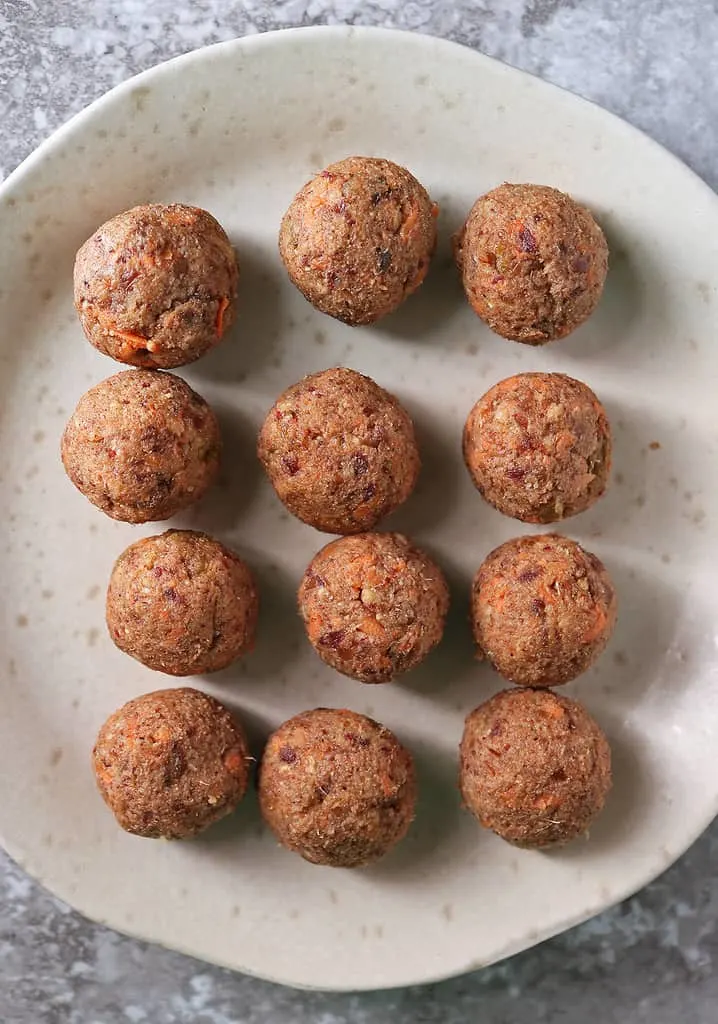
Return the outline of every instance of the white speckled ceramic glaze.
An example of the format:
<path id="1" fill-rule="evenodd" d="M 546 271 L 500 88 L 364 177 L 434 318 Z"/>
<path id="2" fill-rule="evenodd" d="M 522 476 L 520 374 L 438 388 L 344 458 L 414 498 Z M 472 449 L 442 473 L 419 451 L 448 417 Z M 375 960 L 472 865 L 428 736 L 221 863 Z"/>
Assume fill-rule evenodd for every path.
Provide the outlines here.
<path id="1" fill-rule="evenodd" d="M 0 835 L 11 854 L 51 890 L 94 919 L 205 959 L 294 985 L 358 990 L 426 981 L 495 961 L 593 914 L 644 884 L 675 859 L 707 824 L 718 808 L 715 760 L 718 701 L 715 610 L 716 440 L 718 201 L 685 167 L 635 131 L 592 105 L 465 49 L 435 39 L 373 30 L 310 29 L 234 41 L 172 61 L 115 90 L 61 130 L 8 180 L 0 193 L 2 632 L 0 651 Z M 159 843 L 122 834 L 96 792 L 88 761 L 96 730 L 111 710 L 141 692 L 172 684 L 116 651 L 105 632 L 102 597 L 113 560 L 130 541 L 159 529 L 114 523 L 87 503 L 65 478 L 58 455 L 60 430 L 82 392 L 119 368 L 85 343 L 72 306 L 71 273 L 75 249 L 107 216 L 146 200 L 187 202 L 209 208 L 230 232 L 242 266 L 241 317 L 224 345 L 185 374 L 221 415 L 226 444 L 222 481 L 193 512 L 173 524 L 205 528 L 241 551 L 258 572 L 263 602 L 258 648 L 242 665 L 196 683 L 243 713 L 258 751 L 267 732 L 293 713 L 319 705 L 347 706 L 374 716 L 393 728 L 417 756 L 421 791 L 417 819 L 406 841 L 382 863 L 357 872 L 314 867 L 278 847 L 260 821 L 253 791 L 235 816 L 191 843 Z M 473 402 L 494 382 L 516 371 L 551 369 L 583 378 L 605 402 L 615 431 L 614 485 L 593 510 L 565 523 L 564 531 L 601 555 L 618 584 L 620 625 L 599 665 L 563 692 L 583 700 L 603 725 L 614 747 L 615 789 L 589 840 L 551 854 L 515 850 L 483 830 L 461 809 L 455 783 L 458 743 L 465 714 L 497 689 L 497 676 L 473 661 L 466 616 L 470 577 L 490 548 L 527 528 L 491 510 L 472 487 L 461 462 L 460 429 Z M 305 641 L 295 609 L 294 592 L 305 564 L 327 538 L 287 516 L 258 470 L 253 448 L 259 423 L 278 392 L 303 374 L 340 363 L 355 367 L 397 393 L 416 419 L 425 465 L 418 492 L 387 525 L 408 532 L 437 555 L 452 581 L 454 605 L 444 644 L 420 669 L 389 686 L 364 687 L 323 667 Z M 314 311 L 288 283 L 275 246 L 280 217 L 301 183 L 326 163 L 349 154 L 387 155 L 413 170 L 441 206 L 439 251 L 426 284 L 399 312 L 375 328 L 350 329 Z M 467 308 L 451 262 L 449 240 L 478 194 L 506 180 L 551 183 L 588 203 L 606 230 L 613 258 L 605 295 L 594 318 L 567 340 L 535 350 L 494 337 Z"/>

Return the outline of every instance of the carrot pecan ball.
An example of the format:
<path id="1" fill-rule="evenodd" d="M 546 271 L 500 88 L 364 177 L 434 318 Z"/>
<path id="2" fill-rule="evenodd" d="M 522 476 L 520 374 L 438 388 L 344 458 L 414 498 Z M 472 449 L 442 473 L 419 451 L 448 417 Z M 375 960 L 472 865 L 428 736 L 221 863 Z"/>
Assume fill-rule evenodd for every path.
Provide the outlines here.
<path id="1" fill-rule="evenodd" d="M 395 310 L 423 281 L 436 245 L 436 208 L 425 189 L 408 170 L 386 159 L 351 157 L 330 165 L 304 186 L 292 202 L 283 219 L 279 237 L 280 254 L 293 283 L 317 309 L 351 325 L 370 324 Z"/>
<path id="2" fill-rule="evenodd" d="M 299 591 L 299 605 L 309 640 L 323 661 L 341 673 L 365 683 L 384 683 L 418 665 L 441 640 L 449 604 L 448 586 L 441 570 L 428 556 L 404 536 L 394 533 L 368 533 L 332 541 L 316 555 L 305 572 Z"/>
<path id="3" fill-rule="evenodd" d="M 467 297 L 474 310 L 495 333 L 512 340 L 537 345 L 568 335 L 588 318 L 600 300 L 608 268 L 608 248 L 602 231 L 589 211 L 567 195 L 550 187 L 528 184 L 504 184 L 476 200 L 464 226 L 455 238 L 455 256 Z"/>
<path id="4" fill-rule="evenodd" d="M 608 573 L 598 558 L 573 541 L 555 534 L 521 537 L 507 542 L 492 551 L 478 570 L 473 583 L 471 609 L 472 626 L 479 657 L 485 657 L 504 678 L 519 685 L 541 687 L 564 684 L 577 677 L 594 663 L 605 647 L 615 626 L 617 609 L 616 595 Z"/>
<path id="5" fill-rule="evenodd" d="M 100 351 L 121 362 L 149 368 L 173 368 L 196 360 L 219 342 L 234 318 L 239 273 L 235 253 L 223 228 L 207 211 L 183 204 L 146 204 L 129 209 L 106 222 L 86 241 L 77 253 L 74 271 L 75 305 L 87 339 Z"/>
<path id="6" fill-rule="evenodd" d="M 526 522 L 549 523 L 575 515 L 591 507 L 606 489 L 611 463 L 611 431 L 604 408 L 588 386 L 566 375 L 555 373 L 523 373 L 504 380 L 492 387 L 475 405 L 467 418 L 463 438 L 464 458 L 475 485 L 487 501 L 503 513 Z"/>
<path id="7" fill-rule="evenodd" d="M 599 725 L 579 703 L 545 690 L 513 689 L 498 693 L 467 716 L 460 748 L 460 789 L 465 804 L 483 826 L 492 830 L 506 841 L 521 847 L 542 848 L 565 843 L 584 834 L 602 809 L 611 787 L 611 756 L 609 744 Z"/>
<path id="8" fill-rule="evenodd" d="M 248 782 L 250 758 L 243 728 L 227 709 L 212 697 L 190 688 L 155 691 L 132 700 L 110 716 L 100 730 L 93 752 L 93 765 L 100 793 L 123 829 L 136 835 L 153 838 L 182 839 L 195 835 L 234 810 L 244 795 Z"/>
<path id="9" fill-rule="evenodd" d="M 107 593 L 106 616 L 109 633 L 117 647 L 151 669 L 178 676 L 206 673 L 222 669 L 252 648 L 258 614 L 258 594 L 251 571 L 239 557 L 219 542 L 200 532 L 170 530 L 163 534 L 142 539 L 129 546 L 115 562 Z"/>
<path id="10" fill-rule="evenodd" d="M 279 498 L 293 515 L 321 531 L 348 535 L 369 530 L 408 498 L 415 486 L 421 464 L 412 421 L 397 399 L 369 378 L 347 368 L 334 368 L 307 377 L 284 391 L 268 414 L 259 434 L 258 455 Z"/>
<path id="11" fill-rule="evenodd" d="M 337 867 L 359 867 L 379 859 L 404 837 L 414 816 L 416 787 L 413 757 L 387 727 L 352 711 L 321 708 L 301 713 L 283 724 L 269 739 L 261 761 L 259 776 L 259 797 L 261 813 L 281 844 L 313 863 Z"/>
<path id="12" fill-rule="evenodd" d="M 80 400 L 65 429 L 61 444 L 62 461 L 70 480 L 93 504 L 114 519 L 135 523 L 168 519 L 200 498 L 218 475 L 221 441 L 218 421 L 208 404 L 181 379 L 171 374 L 144 370 L 128 370 L 114 375 L 90 389 Z"/>

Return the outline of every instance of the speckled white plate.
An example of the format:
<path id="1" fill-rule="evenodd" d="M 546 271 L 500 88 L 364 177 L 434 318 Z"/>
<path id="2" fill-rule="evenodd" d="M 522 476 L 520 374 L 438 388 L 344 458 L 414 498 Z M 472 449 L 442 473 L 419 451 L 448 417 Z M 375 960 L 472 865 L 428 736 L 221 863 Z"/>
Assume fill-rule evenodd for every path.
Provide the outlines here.
<path id="1" fill-rule="evenodd" d="M 586 918 L 643 885 L 680 855 L 718 810 L 718 701 L 715 567 L 718 560 L 716 440 L 718 201 L 706 186 L 658 146 L 599 108 L 466 49 L 429 38 L 374 30 L 307 29 L 234 41 L 180 58 L 124 84 L 74 119 L 36 152 L 0 189 L 0 492 L 2 611 L 0 654 L 0 835 L 9 852 L 49 889 L 86 914 L 125 932 L 240 970 L 295 985 L 361 990 L 427 981 L 496 961 Z M 258 571 L 264 601 L 258 650 L 241 666 L 197 683 L 246 714 L 257 748 L 269 729 L 303 708 L 346 705 L 377 717 L 396 731 L 418 755 L 421 793 L 417 819 L 406 842 L 380 865 L 354 873 L 314 867 L 279 848 L 260 823 L 253 792 L 235 816 L 194 842 L 167 844 L 120 833 L 96 793 L 87 758 L 98 726 L 112 709 L 141 692 L 172 684 L 117 652 L 104 631 L 103 593 L 113 559 L 132 539 L 158 530 L 113 523 L 88 504 L 65 479 L 57 452 L 61 428 L 82 391 L 119 368 L 86 344 L 72 309 L 71 270 L 75 250 L 102 220 L 148 199 L 207 206 L 227 228 L 240 255 L 242 316 L 228 341 L 185 374 L 221 415 L 226 439 L 224 481 L 183 523 L 207 529 L 238 548 Z M 596 551 L 610 567 L 621 596 L 620 627 L 598 667 L 564 692 L 583 699 L 611 736 L 615 759 L 615 791 L 589 840 L 552 854 L 516 851 L 484 831 L 461 809 L 455 785 L 456 750 L 465 713 L 497 689 L 497 676 L 474 663 L 465 619 L 470 576 L 489 549 L 525 528 L 489 509 L 470 485 L 460 459 L 460 430 L 469 407 L 488 386 L 514 371 L 561 370 L 586 380 L 606 403 L 615 429 L 614 487 L 592 512 L 565 523 L 565 531 Z M 435 551 L 453 581 L 454 609 L 445 642 L 423 667 L 393 686 L 363 687 L 323 667 L 305 642 L 294 608 L 294 590 L 307 560 L 328 539 L 286 516 L 253 458 L 255 431 L 276 394 L 302 374 L 339 363 L 352 365 L 398 393 L 417 421 L 426 464 L 419 491 L 391 522 Z M 350 329 L 313 311 L 287 281 L 275 249 L 279 218 L 301 183 L 330 160 L 354 153 L 386 155 L 410 167 L 441 204 L 440 249 L 427 283 L 400 311 L 376 328 Z M 608 233 L 613 259 L 606 294 L 593 320 L 569 339 L 537 351 L 493 336 L 466 307 L 451 265 L 448 240 L 478 194 L 506 179 L 553 184 L 590 204 Z"/>

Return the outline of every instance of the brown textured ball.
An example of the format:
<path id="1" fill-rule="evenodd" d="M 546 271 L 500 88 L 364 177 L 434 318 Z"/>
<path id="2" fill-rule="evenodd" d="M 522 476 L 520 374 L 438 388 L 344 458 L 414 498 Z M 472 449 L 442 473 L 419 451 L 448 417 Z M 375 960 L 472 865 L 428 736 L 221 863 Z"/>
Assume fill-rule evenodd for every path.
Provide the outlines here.
<path id="1" fill-rule="evenodd" d="M 297 715 L 282 725 L 269 739 L 262 758 L 259 775 L 259 797 L 262 814 L 280 842 L 310 862 L 337 867 L 358 867 L 379 859 L 404 837 L 414 816 L 416 786 L 413 758 L 390 730 L 371 719 L 351 711 L 320 708 Z"/>
<path id="2" fill-rule="evenodd" d="M 372 323 L 396 309 L 423 281 L 436 245 L 436 207 L 425 190 L 409 171 L 388 160 L 354 156 L 332 164 L 305 185 L 295 197 L 283 219 L 279 237 L 280 253 L 293 283 L 318 310 L 353 325 Z"/>
<path id="3" fill-rule="evenodd" d="M 299 589 L 299 606 L 310 641 L 321 658 L 337 671 L 365 683 L 384 683 L 418 665 L 441 640 L 449 604 L 449 590 L 442 572 L 432 560 L 405 537 L 395 533 L 368 533 L 332 541 L 315 556 L 305 573 Z"/>
<path id="4" fill-rule="evenodd" d="M 116 646 L 151 669 L 177 676 L 214 672 L 223 668 L 252 648 L 258 614 L 258 594 L 251 571 L 239 557 L 219 542 L 200 532 L 170 530 L 160 535 L 142 539 L 129 546 L 115 562 L 107 592 L 106 615 L 108 630 Z"/>
<path id="5" fill-rule="evenodd" d="M 277 494 L 290 512 L 313 527 L 329 533 L 348 534 L 369 530 L 408 498 L 415 486 L 421 464 L 412 421 L 397 399 L 369 378 L 347 368 L 335 368 L 308 376 L 285 391 L 268 413 L 259 435 L 258 454 Z"/>
<path id="6" fill-rule="evenodd" d="M 455 242 L 455 256 L 467 297 L 474 310 L 493 331 L 509 339 L 537 346 L 568 335 L 588 318 L 600 300 L 608 268 L 608 248 L 602 231 L 589 211 L 567 195 L 550 187 L 527 184 L 503 184 L 477 200 Z"/>
<path id="7" fill-rule="evenodd" d="M 539 848 L 565 843 L 584 834 L 602 809 L 611 787 L 611 756 L 609 744 L 601 728 L 579 703 L 545 690 L 513 689 L 498 693 L 467 716 L 460 748 L 460 789 L 465 804 L 483 826 L 492 830 L 505 840 L 517 846 Z"/>
<path id="8" fill-rule="evenodd" d="M 474 636 L 480 658 L 484 656 L 505 679 L 520 685 L 539 687 L 558 685 L 571 681 L 591 666 L 604 649 L 614 629 L 617 611 L 616 595 L 608 573 L 598 558 L 573 541 L 555 534 L 543 534 L 510 540 L 492 551 L 480 567 L 473 582 L 471 611 Z"/>
<path id="9" fill-rule="evenodd" d="M 76 256 L 74 272 L 75 305 L 86 336 L 95 348 L 121 362 L 149 368 L 170 368 L 193 362 L 217 344 L 233 321 L 239 273 L 235 253 L 221 225 L 205 210 L 181 204 L 148 204 L 132 208 L 108 220 L 83 244 Z"/>
<path id="10" fill-rule="evenodd" d="M 523 373 L 504 380 L 492 387 L 475 405 L 467 418 L 463 438 L 464 457 L 473 481 L 485 499 L 502 513 L 527 522 L 550 523 L 575 515 L 591 507 L 606 489 L 611 461 L 611 432 L 604 408 L 588 386 L 566 375 L 555 373 Z"/>
<path id="11" fill-rule="evenodd" d="M 93 752 L 93 765 L 100 793 L 123 829 L 142 837 L 176 839 L 193 836 L 233 811 L 244 795 L 247 787 L 250 760 L 243 728 L 227 709 L 212 697 L 190 687 L 155 691 L 132 700 L 110 716 L 100 730 Z"/>
<path id="12" fill-rule="evenodd" d="M 182 380 L 174 375 L 157 371 L 129 370 L 114 375 L 90 389 L 80 400 L 64 431 L 61 446 L 62 460 L 70 480 L 95 505 L 112 518 L 132 523 L 165 520 L 197 501 L 218 475 L 221 443 L 218 421 L 208 404 Z"/>

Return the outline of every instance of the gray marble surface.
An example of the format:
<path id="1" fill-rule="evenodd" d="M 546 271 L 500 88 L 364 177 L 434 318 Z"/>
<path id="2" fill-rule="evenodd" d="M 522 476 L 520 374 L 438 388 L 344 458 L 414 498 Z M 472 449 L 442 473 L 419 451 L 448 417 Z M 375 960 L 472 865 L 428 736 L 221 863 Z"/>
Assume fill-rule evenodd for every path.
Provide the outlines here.
<path id="1" fill-rule="evenodd" d="M 5 1024 L 298 1024 L 458 1022 L 480 1019 L 487 1024 L 600 1022 L 716 1024 L 718 1020 L 718 879 L 718 826 L 714 825 L 678 864 L 636 897 L 578 928 L 498 966 L 442 984 L 401 991 L 346 996 L 295 992 L 222 971 L 130 940 L 90 924 L 49 896 L 0 854 L 0 1021 Z M 348 22 L 403 27 L 442 35 L 461 41 L 569 88 L 617 112 L 678 154 L 713 186 L 718 188 L 718 0 L 411 0 L 192 0 L 0 0 L 0 180 L 60 123 L 117 82 L 168 57 L 217 40 L 291 25 Z"/>

